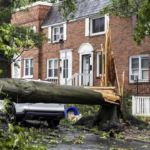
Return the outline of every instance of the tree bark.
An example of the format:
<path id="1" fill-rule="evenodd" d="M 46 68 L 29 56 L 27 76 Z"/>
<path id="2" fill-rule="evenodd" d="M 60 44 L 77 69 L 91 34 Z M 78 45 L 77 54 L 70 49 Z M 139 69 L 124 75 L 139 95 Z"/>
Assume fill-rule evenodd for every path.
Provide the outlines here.
<path id="1" fill-rule="evenodd" d="M 29 81 L 17 79 L 3 78 L 1 78 L 0 81 L 0 85 L 4 85 L 2 92 L 7 93 L 11 99 L 12 101 L 16 102 L 17 100 L 17 96 L 18 94 L 20 104 L 21 103 L 26 103 L 28 102 L 33 103 L 37 103 L 41 102 L 46 103 L 53 103 L 72 104 L 86 104 L 105 105 L 109 105 L 109 103 L 105 102 L 105 101 L 101 93 L 97 92 L 94 91 L 89 89 L 85 89 L 84 87 L 57 85 L 52 83 L 48 83 Z"/>

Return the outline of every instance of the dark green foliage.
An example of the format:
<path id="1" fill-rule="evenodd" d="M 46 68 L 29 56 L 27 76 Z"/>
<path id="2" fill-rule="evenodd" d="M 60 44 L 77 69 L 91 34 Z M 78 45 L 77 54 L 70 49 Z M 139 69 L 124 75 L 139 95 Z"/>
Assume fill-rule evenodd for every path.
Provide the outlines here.
<path id="1" fill-rule="evenodd" d="M 137 32 L 136 33 L 133 38 L 135 42 L 139 45 L 141 44 L 142 40 L 144 40 L 147 35 L 150 35 L 150 0 L 112 0 L 110 4 L 105 7 L 101 12 L 100 10 L 100 14 L 104 14 L 109 13 L 107 14 L 112 15 L 119 16 L 121 18 L 125 18 L 129 16 L 132 16 L 133 14 L 137 14 L 138 17 L 136 22 L 137 24 L 135 28 L 133 29 Z"/>

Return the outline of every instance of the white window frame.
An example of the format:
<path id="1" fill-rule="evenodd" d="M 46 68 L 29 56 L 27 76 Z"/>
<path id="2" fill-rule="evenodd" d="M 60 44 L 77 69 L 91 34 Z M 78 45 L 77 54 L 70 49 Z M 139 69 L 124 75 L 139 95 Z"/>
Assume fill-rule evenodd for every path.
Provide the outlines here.
<path id="1" fill-rule="evenodd" d="M 57 77 L 54 77 L 54 68 L 55 70 L 54 65 L 54 61 L 59 59 L 57 58 L 51 58 L 47 59 L 47 79 L 58 79 L 58 75 Z M 48 74 L 49 65 L 49 61 L 53 60 L 51 61 L 53 61 L 53 77 L 49 77 Z M 59 61 L 57 62 L 59 63 Z M 57 65 L 59 66 L 59 64 Z"/>
<path id="2" fill-rule="evenodd" d="M 54 26 L 53 29 L 53 36 L 52 40 L 53 38 L 53 43 L 58 42 L 59 42 L 60 38 L 60 34 L 61 36 L 60 32 L 60 28 L 63 27 L 63 40 L 64 38 L 64 26 L 62 25 L 58 26 Z M 54 29 L 57 28 L 59 29 L 59 40 L 55 41 L 54 40 Z"/>
<path id="3" fill-rule="evenodd" d="M 139 79 L 139 83 L 140 81 L 141 80 L 148 81 L 150 79 L 142 79 L 142 70 L 148 70 L 149 72 L 149 68 L 147 69 L 142 69 L 141 66 L 141 58 L 144 57 L 148 57 L 149 59 L 149 55 L 148 54 L 146 55 L 140 55 L 130 56 L 129 59 L 129 83 L 133 83 L 136 81 L 132 80 L 131 81 L 132 69 L 132 59 L 135 58 L 139 58 L 139 75 L 138 73 Z M 142 82 L 143 81 L 141 81 L 141 82 Z"/>
<path id="4" fill-rule="evenodd" d="M 106 33 L 107 27 L 107 22 L 109 18 L 109 16 L 105 15 L 104 16 L 100 16 L 94 17 L 90 19 L 90 36 L 101 35 Z M 93 30 L 93 20 L 96 19 L 101 18 L 104 17 L 105 19 L 105 31 L 96 33 L 93 33 L 92 28 Z"/>
<path id="5" fill-rule="evenodd" d="M 99 77 L 99 64 L 100 66 L 99 61 L 99 56 L 101 56 L 101 52 L 98 52 L 97 55 L 97 77 Z M 102 53 L 105 54 L 105 52 Z M 101 75 L 101 74 L 100 73 L 100 75 Z M 105 75 L 105 74 L 104 73 L 104 75 Z"/>
<path id="6" fill-rule="evenodd" d="M 33 78 L 33 75 L 30 75 L 30 60 L 34 58 L 32 57 L 27 57 L 29 58 L 24 58 L 24 77 L 22 78 Z M 29 75 L 25 75 L 25 60 L 29 59 L 27 60 L 29 60 Z M 34 66 L 34 60 L 33 62 L 33 68 Z M 34 72 L 33 71 L 33 73 L 34 73 Z"/>

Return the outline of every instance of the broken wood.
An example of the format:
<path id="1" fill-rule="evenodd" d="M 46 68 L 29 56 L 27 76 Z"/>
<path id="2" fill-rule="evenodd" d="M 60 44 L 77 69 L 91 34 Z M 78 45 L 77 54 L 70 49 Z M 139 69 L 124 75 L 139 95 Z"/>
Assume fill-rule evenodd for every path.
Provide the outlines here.
<path id="1" fill-rule="evenodd" d="M 122 83 L 121 94 L 122 98 L 121 101 L 121 105 L 120 110 L 122 111 L 123 102 L 124 96 L 124 81 L 125 71 L 123 71 L 122 78 Z"/>
<path id="2" fill-rule="evenodd" d="M 104 77 L 104 62 L 105 64 L 104 60 L 103 49 L 103 44 L 101 44 L 101 49 L 102 53 L 101 51 L 102 55 L 101 54 L 102 62 L 102 69 L 101 82 L 101 86 L 105 86 Z"/>
<path id="3" fill-rule="evenodd" d="M 97 91 L 104 93 L 116 95 L 116 91 L 115 93 L 114 90 L 94 90 Z"/>
<path id="4" fill-rule="evenodd" d="M 116 65 L 115 65 L 115 69 L 116 79 L 118 91 L 118 95 L 121 95 L 120 90 L 120 84 L 118 79 L 117 68 L 116 70 Z M 115 62 L 113 63 L 115 64 Z"/>
<path id="5" fill-rule="evenodd" d="M 112 94 L 102 93 L 101 93 L 103 96 L 105 100 L 105 98 L 115 102 L 115 101 L 120 100 L 120 97 Z"/>

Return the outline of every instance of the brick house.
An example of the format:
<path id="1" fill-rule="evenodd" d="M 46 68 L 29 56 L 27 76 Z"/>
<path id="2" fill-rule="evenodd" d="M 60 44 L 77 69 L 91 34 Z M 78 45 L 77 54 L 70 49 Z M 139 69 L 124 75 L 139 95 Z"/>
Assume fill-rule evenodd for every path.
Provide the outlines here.
<path id="1" fill-rule="evenodd" d="M 61 20 L 57 9 L 57 5 L 53 5 L 49 3 L 43 2 L 37 2 L 33 4 L 29 7 L 29 12 L 19 11 L 19 10 L 13 15 L 11 24 L 24 25 L 22 26 L 28 25 L 32 27 L 36 32 L 46 33 L 46 37 L 48 37 L 53 40 L 50 42 L 43 43 L 43 46 L 39 49 L 31 49 L 28 51 L 24 52 L 18 60 L 15 61 L 21 65 L 20 69 L 13 66 L 12 64 L 12 78 L 28 78 L 46 80 L 44 79 L 55 80 L 61 84 L 65 84 L 65 69 L 67 74 L 68 85 L 76 84 L 77 85 L 82 85 L 99 86 L 100 83 L 99 74 L 101 74 L 101 54 L 98 50 L 101 44 L 105 45 L 105 34 L 107 27 L 107 20 L 109 20 L 110 26 L 112 33 L 112 50 L 114 54 L 116 66 L 120 82 L 121 80 L 121 76 L 123 71 L 125 71 L 125 89 L 132 89 L 133 93 L 137 92 L 136 91 L 136 87 L 134 81 L 137 77 L 142 80 L 148 81 L 150 75 L 149 70 L 150 37 L 146 37 L 145 41 L 139 46 L 136 45 L 133 40 L 133 33 L 134 35 L 133 26 L 135 25 L 136 15 L 131 16 L 126 19 L 121 19 L 115 16 L 99 15 L 99 11 L 107 4 L 109 3 L 109 0 L 78 0 L 78 10 L 75 16 L 75 19 L 67 23 Z M 67 65 L 65 65 L 65 48 L 67 52 Z"/>

